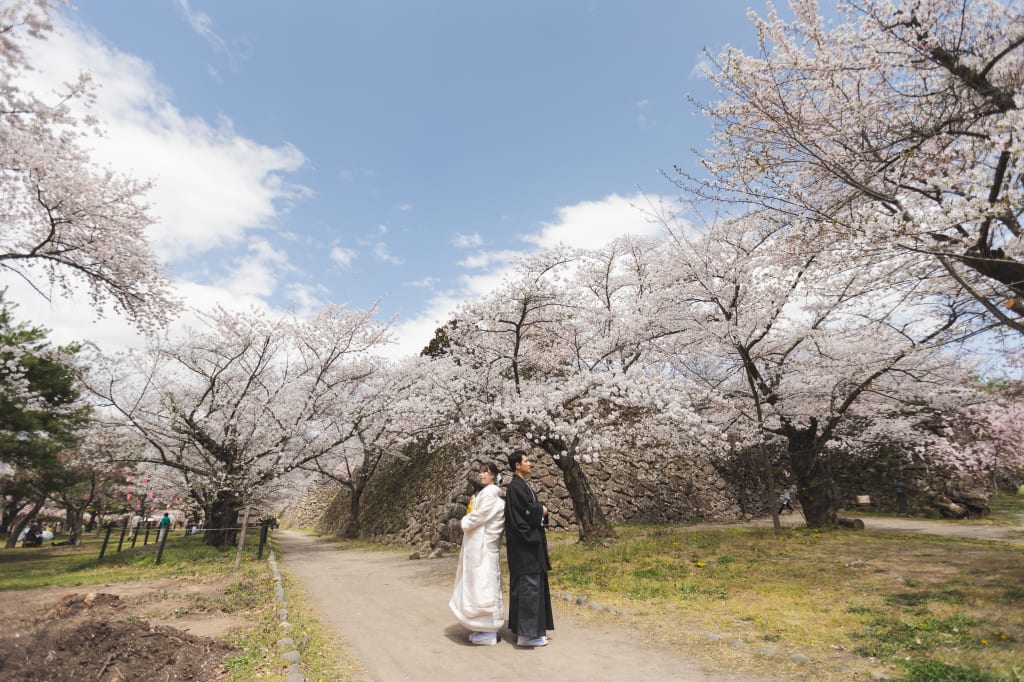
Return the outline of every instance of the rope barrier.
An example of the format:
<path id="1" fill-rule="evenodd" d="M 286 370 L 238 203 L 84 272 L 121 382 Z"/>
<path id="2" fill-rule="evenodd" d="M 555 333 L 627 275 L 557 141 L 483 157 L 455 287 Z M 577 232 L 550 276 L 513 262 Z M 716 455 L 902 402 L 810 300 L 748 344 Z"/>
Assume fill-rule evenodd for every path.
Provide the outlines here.
<path id="1" fill-rule="evenodd" d="M 134 533 L 130 536 L 131 544 L 131 549 L 135 549 L 137 535 L 144 535 L 143 548 L 147 547 L 150 533 L 154 535 L 153 546 L 158 546 L 156 563 L 160 565 L 166 540 L 172 535 L 180 533 L 187 537 L 208 532 L 238 532 L 242 538 L 249 528 L 243 524 L 242 526 L 228 527 L 196 527 L 176 528 L 148 525 L 134 529 Z M 117 542 L 116 552 L 120 554 L 128 527 L 124 524 L 110 523 L 103 527 L 106 531 L 99 555 L 99 559 L 103 559 L 112 533 L 116 529 L 120 529 L 120 537 Z M 260 537 L 257 558 L 261 560 L 268 533 L 273 525 L 269 520 L 252 526 L 253 529 L 259 528 Z M 236 565 L 242 553 L 240 544 Z"/>

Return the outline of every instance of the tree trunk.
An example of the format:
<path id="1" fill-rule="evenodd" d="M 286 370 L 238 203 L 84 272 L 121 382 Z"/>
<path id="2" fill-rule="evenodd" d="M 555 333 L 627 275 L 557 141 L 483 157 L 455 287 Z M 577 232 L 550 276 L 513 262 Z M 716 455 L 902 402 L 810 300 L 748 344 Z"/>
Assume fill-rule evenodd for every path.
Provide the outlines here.
<path id="1" fill-rule="evenodd" d="M 35 503 L 28 513 L 19 520 L 14 522 L 12 525 L 6 541 L 5 548 L 10 549 L 16 547 L 19 536 L 24 528 L 31 523 L 45 502 L 45 498 Z"/>
<path id="2" fill-rule="evenodd" d="M 80 543 L 76 540 L 81 537 L 82 531 L 84 508 L 77 507 L 64 501 L 61 505 L 65 511 L 65 522 L 62 532 L 67 534 L 71 545 L 77 545 Z"/>
<path id="3" fill-rule="evenodd" d="M 207 529 L 204 535 L 205 544 L 222 549 L 236 545 L 238 517 L 242 501 L 233 491 L 220 491 L 211 505 L 207 522 Z"/>
<path id="4" fill-rule="evenodd" d="M 67 531 L 69 539 L 74 546 L 80 546 L 82 541 L 83 529 L 83 523 L 84 509 L 76 509 L 68 518 L 68 526 Z"/>
<path id="5" fill-rule="evenodd" d="M 578 525 L 580 541 L 596 540 L 615 537 L 614 529 L 608 521 L 590 487 L 584 472 L 576 460 L 574 455 L 566 454 L 556 460 L 559 467 L 562 471 L 565 484 L 572 500 L 574 514 Z"/>
<path id="6" fill-rule="evenodd" d="M 817 421 L 812 418 L 810 427 L 802 429 L 790 426 L 786 428 L 789 458 L 797 486 L 797 497 L 801 504 L 807 527 L 813 528 L 824 527 L 835 527 L 838 523 L 837 496 L 830 460 L 827 454 L 821 453 L 817 441 Z"/>
<path id="7" fill-rule="evenodd" d="M 16 518 L 16 509 L 15 502 L 12 498 L 12 501 L 8 502 L 5 501 L 0 504 L 0 534 L 9 534 L 12 521 Z"/>
<path id="8" fill-rule="evenodd" d="M 359 516 L 360 504 L 363 488 L 354 486 L 350 490 L 350 501 L 348 518 L 342 530 L 342 537 L 349 539 L 358 539 L 360 529 Z"/>

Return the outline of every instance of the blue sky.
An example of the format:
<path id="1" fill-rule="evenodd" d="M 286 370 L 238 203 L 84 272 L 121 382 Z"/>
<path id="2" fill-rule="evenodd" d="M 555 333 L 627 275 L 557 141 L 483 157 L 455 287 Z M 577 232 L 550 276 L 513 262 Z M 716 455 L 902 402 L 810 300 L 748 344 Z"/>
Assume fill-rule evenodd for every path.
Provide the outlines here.
<path id="1" fill-rule="evenodd" d="M 744 2 L 554 0 L 507 3 L 482 2 L 198 0 L 83 0 L 61 20 L 60 34 L 33 50 L 37 88 L 69 76 L 75 68 L 91 70 L 99 87 L 95 110 L 108 134 L 94 143 L 97 160 L 154 182 L 152 241 L 189 305 L 236 305 L 307 311 L 328 302 L 366 308 L 379 298 L 382 317 L 396 319 L 396 354 L 418 352 L 457 302 L 480 295 L 498 282 L 510 257 L 559 242 L 593 247 L 623 232 L 658 232 L 634 205 L 678 194 L 659 171 L 693 164 L 692 148 L 705 148 L 709 127 L 686 97 L 714 97 L 698 73 L 704 47 L 716 52 L 726 43 L 750 48 L 755 35 Z M 116 318 L 96 321 L 75 301 L 48 305 L 16 289 L 20 315 L 51 327 L 57 340 L 90 338 L 103 345 L 124 343 L 129 334 Z"/>

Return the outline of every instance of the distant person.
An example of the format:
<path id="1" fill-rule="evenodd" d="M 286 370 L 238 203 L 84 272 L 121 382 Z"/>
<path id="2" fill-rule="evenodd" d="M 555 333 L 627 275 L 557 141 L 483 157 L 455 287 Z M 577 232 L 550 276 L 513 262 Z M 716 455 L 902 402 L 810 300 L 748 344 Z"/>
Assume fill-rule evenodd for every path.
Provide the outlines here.
<path id="1" fill-rule="evenodd" d="M 508 456 L 509 467 L 514 474 L 507 488 L 504 517 L 510 581 L 509 628 L 517 635 L 517 646 L 536 647 L 548 645 L 547 630 L 554 629 L 547 572 L 551 569 L 545 530 L 548 522 L 548 508 L 538 501 L 537 495 L 526 481 L 530 474 L 531 464 L 525 452 L 517 449 Z"/>
<path id="2" fill-rule="evenodd" d="M 23 532 L 22 539 L 22 547 L 38 547 L 42 545 L 42 532 L 41 527 L 37 524 L 31 524 L 26 531 Z"/>
<path id="3" fill-rule="evenodd" d="M 498 643 L 498 630 L 504 623 L 504 606 L 501 582 L 500 557 L 500 545 L 504 522 L 505 503 L 498 485 L 500 475 L 496 465 L 488 463 L 479 467 L 479 480 L 483 487 L 470 501 L 470 505 L 460 523 L 464 534 L 458 562 L 453 593 L 449 603 L 450 608 L 460 623 L 471 630 L 469 641 L 475 645 L 493 645 Z"/>
<path id="4" fill-rule="evenodd" d="M 778 509 L 777 514 L 782 514 L 784 509 L 788 509 L 793 514 L 795 510 L 791 502 L 791 492 L 789 488 L 785 488 L 779 495 L 778 500 Z"/>
<path id="5" fill-rule="evenodd" d="M 135 540 L 139 529 L 142 522 L 142 517 L 137 513 L 132 516 L 129 525 L 130 525 L 130 529 L 129 540 Z"/>
<path id="6" fill-rule="evenodd" d="M 163 539 L 165 535 L 169 531 L 171 524 L 171 520 L 169 516 L 169 513 L 165 512 L 159 522 L 158 527 L 158 541 Z"/>

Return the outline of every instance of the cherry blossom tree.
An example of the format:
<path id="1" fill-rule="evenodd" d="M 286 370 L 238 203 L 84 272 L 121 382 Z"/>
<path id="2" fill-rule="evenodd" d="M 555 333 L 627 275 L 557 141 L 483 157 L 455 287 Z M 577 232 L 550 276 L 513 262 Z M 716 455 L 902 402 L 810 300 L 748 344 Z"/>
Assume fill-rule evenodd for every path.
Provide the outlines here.
<path id="1" fill-rule="evenodd" d="M 425 362 L 412 358 L 399 363 L 383 366 L 372 376 L 352 387 L 339 418 L 324 426 L 332 432 L 338 447 L 310 459 L 302 468 L 339 483 L 349 491 L 348 517 L 342 527 L 342 536 L 357 539 L 360 529 L 359 517 L 363 495 L 382 467 L 391 458 L 402 458 L 406 448 L 441 431 L 441 422 L 446 421 L 424 392 Z"/>
<path id="2" fill-rule="evenodd" d="M 674 353 L 677 371 L 702 381 L 733 404 L 718 416 L 738 447 L 764 447 L 766 440 L 781 438 L 809 527 L 836 525 L 839 505 L 832 470 L 833 453 L 870 445 L 862 426 L 868 421 L 889 440 L 921 441 L 921 424 L 933 415 L 962 406 L 971 394 L 969 367 L 958 362 L 955 341 L 964 332 L 962 315 L 969 302 L 956 287 L 936 295 L 931 280 L 937 265 L 914 253 L 893 249 L 857 259 L 850 256 L 858 251 L 838 242 L 823 244 L 816 250 L 787 241 L 785 228 L 771 227 L 747 217 L 714 225 L 698 236 L 675 230 L 676 250 L 671 271 L 672 298 L 680 302 L 678 326 L 695 331 L 672 339 L 684 344 Z"/>
<path id="3" fill-rule="evenodd" d="M 130 470 L 127 466 L 112 462 L 115 458 L 112 453 L 123 452 L 128 446 L 121 433 L 102 428 L 98 423 L 92 423 L 83 431 L 81 439 L 76 446 L 61 453 L 60 458 L 64 474 L 52 482 L 48 491 L 48 498 L 52 504 L 63 511 L 66 524 L 66 531 L 74 544 L 80 545 L 85 526 L 84 518 L 87 511 L 92 510 L 95 517 L 97 512 L 122 511 L 110 507 L 117 501 L 124 501 L 129 493 L 131 479 Z"/>
<path id="4" fill-rule="evenodd" d="M 92 163 L 82 139 L 89 134 L 100 134 L 97 121 L 73 115 L 69 102 L 89 103 L 92 85 L 86 73 L 47 100 L 19 86 L 21 74 L 30 69 L 25 50 L 28 41 L 47 38 L 53 30 L 49 17 L 58 4 L 47 0 L 22 1 L 0 7 L 0 177 L 0 270 L 25 280 L 46 299 L 54 288 L 66 296 L 85 285 L 97 314 L 109 303 L 144 329 L 162 325 L 176 309 L 168 284 L 146 238 L 145 229 L 154 222 L 148 214 L 144 196 L 150 185 Z"/>
<path id="5" fill-rule="evenodd" d="M 436 362 L 447 362 L 449 371 L 437 371 L 439 395 L 449 394 L 454 423 L 470 433 L 526 445 L 551 457 L 561 471 L 572 502 L 581 541 L 614 536 L 614 532 L 590 486 L 585 465 L 620 448 L 637 447 L 639 440 L 659 438 L 682 449 L 715 448 L 720 443 L 693 407 L 693 397 L 678 378 L 664 374 L 664 366 L 650 361 L 647 351 L 652 340 L 672 332 L 663 328 L 651 291 L 649 264 L 655 244 L 625 239 L 597 251 L 555 250 L 524 259 L 514 277 L 480 303 L 467 306 L 446 329 L 447 349 Z"/>
<path id="6" fill-rule="evenodd" d="M 792 0 L 793 22 L 784 22 L 772 7 L 764 18 L 751 14 L 760 47 L 753 55 L 732 47 L 714 59 L 709 78 L 720 90 L 721 98 L 701 107 L 714 123 L 713 147 L 702 159 L 707 175 L 689 175 L 679 169 L 679 183 L 693 196 L 740 205 L 786 225 L 797 241 L 825 243 L 837 238 L 869 250 L 889 246 L 929 255 L 976 300 L 989 320 L 1024 333 L 1024 263 L 1022 259 L 1021 220 L 1024 196 L 1024 5 L 996 0 L 841 0 L 838 24 L 824 20 L 814 0 Z"/>
<path id="7" fill-rule="evenodd" d="M 201 316 L 206 325 L 178 340 L 154 339 L 148 349 L 107 356 L 97 354 L 85 383 L 99 403 L 98 414 L 138 434 L 147 448 L 126 458 L 141 464 L 157 464 L 180 470 L 194 497 L 206 506 L 208 528 L 205 542 L 219 547 L 232 543 L 239 509 L 256 501 L 280 478 L 336 451 L 348 437 L 331 426 L 346 419 L 345 408 L 353 391 L 376 374 L 381 364 L 369 354 L 387 339 L 386 326 L 374 321 L 375 308 L 363 312 L 330 305 L 308 320 L 272 319 L 260 313 L 231 313 L 221 309 Z"/>
<path id="8" fill-rule="evenodd" d="M 949 436 L 943 444 L 948 450 L 946 459 L 955 464 L 952 470 L 989 478 L 994 489 L 1008 489 L 1015 494 L 1024 479 L 1024 387 L 1019 381 L 998 383 L 985 392 L 989 400 L 970 405 L 944 416 L 943 433 Z"/>

